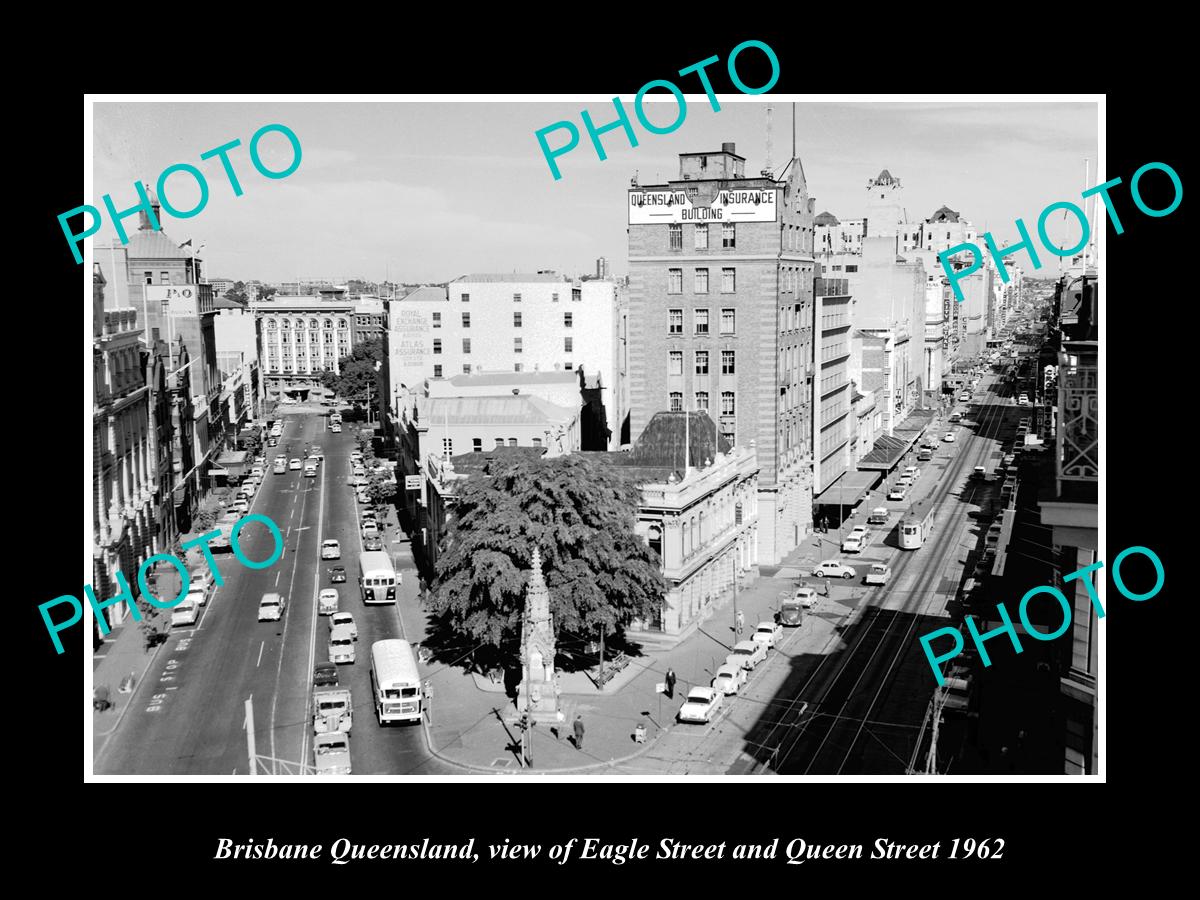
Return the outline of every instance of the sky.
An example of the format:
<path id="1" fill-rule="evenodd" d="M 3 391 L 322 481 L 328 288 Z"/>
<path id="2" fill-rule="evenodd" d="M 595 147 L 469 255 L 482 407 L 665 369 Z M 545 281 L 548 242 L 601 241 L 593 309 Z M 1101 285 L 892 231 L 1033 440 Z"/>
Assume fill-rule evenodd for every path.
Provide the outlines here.
<path id="1" fill-rule="evenodd" d="M 211 192 L 206 207 L 189 219 L 162 214 L 162 229 L 176 244 L 192 238 L 208 276 L 269 282 L 327 279 L 437 283 L 470 273 L 550 270 L 573 275 L 594 272 L 596 257 L 607 257 L 615 276 L 628 272 L 625 195 L 635 173 L 643 186 L 678 177 L 678 153 L 716 150 L 729 141 L 745 159 L 748 176 L 766 165 L 766 106 L 773 104 L 773 169 L 777 174 L 791 156 L 793 104 L 779 95 L 719 96 L 719 112 L 702 95 L 688 95 L 685 121 L 670 135 L 654 135 L 637 123 L 631 97 L 623 97 L 639 143 L 631 148 L 621 128 L 601 136 L 609 158 L 598 160 L 579 115 L 586 108 L 598 128 L 616 117 L 611 98 L 588 95 L 572 101 L 404 102 L 96 102 L 93 107 L 93 196 L 85 201 L 101 209 L 106 192 L 120 211 L 136 204 L 135 181 L 154 186 L 165 167 L 188 162 L 203 171 Z M 958 211 L 1003 247 L 1019 239 L 1013 220 L 1021 217 L 1035 239 L 1038 214 L 1053 201 L 1078 200 L 1084 186 L 1084 158 L 1092 159 L 1087 188 L 1114 176 L 1097 176 L 1097 104 L 1089 102 L 795 102 L 795 142 L 816 208 L 846 219 L 865 215 L 867 182 L 885 168 L 901 181 L 909 222 L 923 220 L 944 204 Z M 302 147 L 301 165 L 285 179 L 267 179 L 252 166 L 248 146 L 257 129 L 278 122 L 294 130 Z M 573 121 L 582 135 L 578 147 L 557 159 L 563 177 L 555 181 L 535 137 L 535 131 L 562 120 Z M 181 171 L 166 181 L 167 198 L 180 211 L 194 207 L 200 195 L 194 178 Z M 271 132 L 259 144 L 264 165 L 281 171 L 292 159 L 287 138 Z M 235 139 L 242 143 L 228 154 L 245 193 L 236 198 L 217 157 L 203 162 L 200 154 Z M 1075 244 L 1080 230 L 1056 212 L 1047 225 L 1050 238 Z M 678 113 L 674 102 L 645 104 L 649 121 L 666 126 Z M 96 240 L 116 238 L 107 216 Z M 554 147 L 567 136 L 561 130 L 547 137 Z M 128 232 L 138 227 L 133 215 L 124 221 Z M 1056 262 L 1042 254 L 1043 273 Z M 1034 275 L 1023 253 L 1015 260 Z"/>

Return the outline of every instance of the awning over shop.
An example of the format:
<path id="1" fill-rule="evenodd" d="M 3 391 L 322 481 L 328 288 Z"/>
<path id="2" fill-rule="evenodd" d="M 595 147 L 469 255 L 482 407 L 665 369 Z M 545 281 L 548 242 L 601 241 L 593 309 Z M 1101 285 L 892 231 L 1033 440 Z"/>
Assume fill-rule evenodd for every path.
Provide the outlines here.
<path id="1" fill-rule="evenodd" d="M 875 442 L 871 450 L 857 462 L 858 470 L 889 471 L 898 463 L 911 446 L 911 442 L 903 438 L 886 435 L 882 435 Z"/>
<path id="2" fill-rule="evenodd" d="M 844 474 L 833 484 L 828 487 L 813 499 L 816 504 L 851 506 L 857 503 L 879 478 L 878 473 L 874 471 L 852 471 Z"/>
<path id="3" fill-rule="evenodd" d="M 239 476 L 244 475 L 249 459 L 248 451 L 230 451 L 221 454 L 215 462 L 210 464 L 208 474 L 212 475 Z"/>

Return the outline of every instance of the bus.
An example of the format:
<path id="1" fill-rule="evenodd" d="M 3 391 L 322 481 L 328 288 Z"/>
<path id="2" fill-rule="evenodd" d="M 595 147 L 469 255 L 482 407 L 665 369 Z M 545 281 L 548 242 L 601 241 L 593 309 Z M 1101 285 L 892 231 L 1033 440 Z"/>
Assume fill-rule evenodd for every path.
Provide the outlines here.
<path id="1" fill-rule="evenodd" d="M 375 642 L 372 646 L 371 657 L 371 682 L 377 716 L 380 725 L 398 721 L 420 722 L 422 715 L 422 686 L 416 658 L 410 645 L 406 640 L 390 639 Z"/>
<path id="2" fill-rule="evenodd" d="M 928 499 L 914 503 L 908 512 L 902 517 L 899 532 L 899 546 L 903 549 L 916 549 L 922 546 L 932 530 L 933 508 L 932 504 Z"/>
<path id="3" fill-rule="evenodd" d="M 385 551 L 365 551 L 359 555 L 359 582 L 363 604 L 373 604 L 396 603 L 396 587 L 401 583 L 401 575 L 396 572 L 391 559 Z"/>

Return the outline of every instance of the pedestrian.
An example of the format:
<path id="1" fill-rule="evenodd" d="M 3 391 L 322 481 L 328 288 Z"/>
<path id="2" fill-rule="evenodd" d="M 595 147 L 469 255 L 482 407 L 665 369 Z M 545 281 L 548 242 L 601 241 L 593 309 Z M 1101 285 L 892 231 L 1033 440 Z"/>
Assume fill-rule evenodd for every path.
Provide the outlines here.
<path id="1" fill-rule="evenodd" d="M 582 750 L 585 728 L 581 715 L 577 714 L 573 724 L 573 728 L 576 748 Z"/>
<path id="2" fill-rule="evenodd" d="M 668 698 L 673 698 L 673 693 L 676 680 L 676 676 L 672 669 L 668 668 L 665 676 L 666 692 Z"/>
<path id="3" fill-rule="evenodd" d="M 830 594 L 830 583 L 829 579 L 825 579 L 824 586 L 825 584 L 825 590 L 824 595 L 829 598 Z"/>
<path id="4" fill-rule="evenodd" d="M 736 616 L 736 631 L 738 638 L 742 635 L 744 628 L 744 614 L 742 610 L 738 610 Z"/>

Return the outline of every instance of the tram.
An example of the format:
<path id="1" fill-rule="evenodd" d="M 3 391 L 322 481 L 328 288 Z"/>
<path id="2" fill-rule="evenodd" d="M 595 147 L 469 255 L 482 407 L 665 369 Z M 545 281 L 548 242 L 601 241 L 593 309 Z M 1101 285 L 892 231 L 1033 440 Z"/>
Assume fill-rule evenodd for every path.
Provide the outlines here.
<path id="1" fill-rule="evenodd" d="M 928 499 L 914 503 L 908 512 L 901 519 L 899 531 L 899 545 L 901 549 L 912 550 L 921 547 L 931 532 L 933 516 L 933 505 Z"/>

